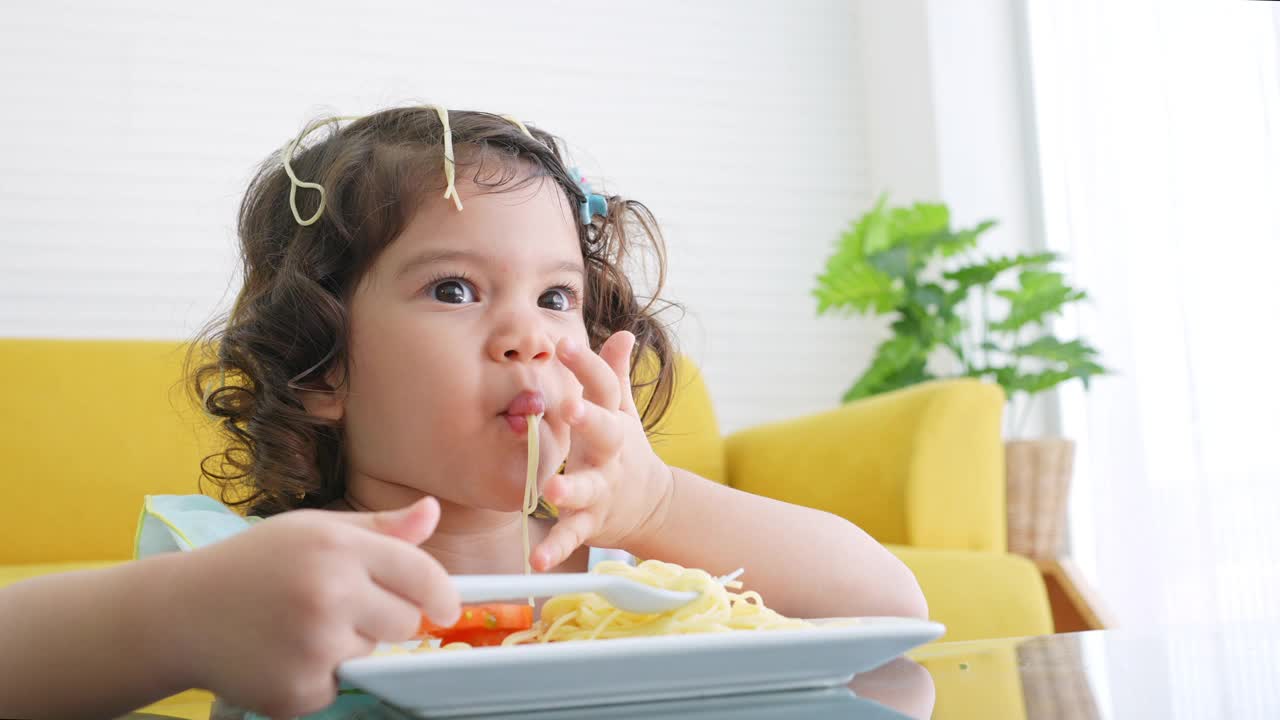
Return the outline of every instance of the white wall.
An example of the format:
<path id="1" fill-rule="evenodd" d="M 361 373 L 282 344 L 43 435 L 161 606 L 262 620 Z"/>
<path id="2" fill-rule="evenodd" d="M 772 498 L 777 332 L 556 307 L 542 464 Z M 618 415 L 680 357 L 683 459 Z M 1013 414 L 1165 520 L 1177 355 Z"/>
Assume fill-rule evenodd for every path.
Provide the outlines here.
<path id="1" fill-rule="evenodd" d="M 867 146 L 867 187 L 889 192 L 892 203 L 945 201 L 950 207 L 953 227 L 971 227 L 983 219 L 996 218 L 1000 225 L 983 236 L 979 255 L 1017 254 L 1044 247 L 1034 127 L 1026 56 L 1023 0 L 893 0 L 863 0 L 856 5 L 860 67 L 864 74 L 864 108 Z M 1019 428 L 1008 422 L 1008 433 L 1030 436 L 1056 432 L 1056 407 L 1053 394 L 1044 394 L 1029 405 L 1016 404 L 1011 415 L 1025 419 Z M 942 374 L 956 370 L 943 354 L 930 365 Z"/>
<path id="2" fill-rule="evenodd" d="M 831 406 L 867 361 L 878 337 L 875 324 L 842 318 L 816 319 L 809 291 L 835 236 L 876 194 L 867 183 L 863 74 L 856 46 L 856 6 L 840 1 L 685 3 L 669 0 L 645 3 L 364 3 L 358 12 L 339 2 L 218 4 L 45 2 L 10 7 L 0 28 L 0 291 L 0 336 L 186 337 L 235 293 L 233 220 L 238 198 L 255 164 L 320 112 L 362 113 L 391 104 L 426 101 L 513 113 L 567 137 L 586 171 L 650 205 L 666 228 L 672 263 L 669 294 L 690 310 L 679 329 L 684 348 L 703 364 L 726 430 Z"/>

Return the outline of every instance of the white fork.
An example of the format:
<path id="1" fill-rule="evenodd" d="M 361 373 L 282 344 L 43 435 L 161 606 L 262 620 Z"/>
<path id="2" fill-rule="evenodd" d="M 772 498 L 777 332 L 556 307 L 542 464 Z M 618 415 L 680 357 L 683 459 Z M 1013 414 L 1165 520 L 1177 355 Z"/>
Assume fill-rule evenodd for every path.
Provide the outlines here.
<path id="1" fill-rule="evenodd" d="M 463 603 L 471 603 L 587 592 L 594 592 L 601 595 L 613 606 L 623 611 L 637 613 L 657 613 L 676 609 L 696 599 L 699 593 L 688 591 L 671 591 L 657 588 L 619 576 L 584 573 L 552 573 L 535 575 L 462 575 L 452 576 Z M 733 581 L 743 573 L 743 568 L 716 579 L 722 585 Z"/>

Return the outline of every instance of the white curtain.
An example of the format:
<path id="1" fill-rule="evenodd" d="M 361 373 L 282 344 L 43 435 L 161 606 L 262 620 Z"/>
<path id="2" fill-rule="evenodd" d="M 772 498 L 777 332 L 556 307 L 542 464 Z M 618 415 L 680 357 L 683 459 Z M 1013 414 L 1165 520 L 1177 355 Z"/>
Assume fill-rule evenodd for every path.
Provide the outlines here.
<path id="1" fill-rule="evenodd" d="M 1092 295 L 1092 302 L 1063 320 L 1063 332 L 1081 332 L 1097 344 L 1116 376 L 1098 380 L 1089 394 L 1073 389 L 1063 392 L 1064 431 L 1080 442 L 1072 509 L 1072 552 L 1122 626 L 1280 619 L 1280 281 L 1280 11 L 1268 2 L 1172 2 L 1168 0 L 1032 1 L 1028 21 L 1048 244 L 1068 256 L 1074 280 Z"/>
<path id="2" fill-rule="evenodd" d="M 1068 255 L 1074 280 L 1091 294 L 1093 302 L 1062 320 L 1063 332 L 1080 332 L 1096 343 L 1116 376 L 1098 380 L 1089 394 L 1073 388 L 1062 393 L 1063 428 L 1080 442 L 1071 511 L 1072 553 L 1122 627 L 1230 624 L 1215 647 L 1163 669 L 1172 716 L 1224 716 L 1227 691 L 1235 698 L 1229 712 L 1280 706 L 1280 691 L 1256 664 L 1228 668 L 1217 662 L 1250 643 L 1253 623 L 1280 620 L 1280 281 L 1280 14 L 1270 2 L 1180 2 L 1168 0 L 1032 0 L 1028 24 L 1048 245 Z M 1125 708 L 1118 691 L 1116 712 L 1151 710 L 1150 705 Z"/>

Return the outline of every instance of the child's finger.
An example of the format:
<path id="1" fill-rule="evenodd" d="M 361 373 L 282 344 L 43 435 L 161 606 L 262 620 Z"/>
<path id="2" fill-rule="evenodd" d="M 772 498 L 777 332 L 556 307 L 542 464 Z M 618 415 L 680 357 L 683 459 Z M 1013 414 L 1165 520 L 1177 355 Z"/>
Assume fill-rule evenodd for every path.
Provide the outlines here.
<path id="1" fill-rule="evenodd" d="M 419 548 L 387 536 L 366 533 L 358 550 L 373 580 L 388 591 L 394 593 L 421 610 L 437 625 L 449 626 L 456 622 L 461 611 L 458 593 L 446 570 L 434 557 Z"/>
<path id="2" fill-rule="evenodd" d="M 344 659 L 369 656 L 375 651 L 378 641 L 357 631 L 352 633 L 353 638 L 346 644 L 341 656 Z M 417 634 L 416 628 L 410 637 Z M 421 622 L 421 617 L 419 614 L 419 625 Z"/>
<path id="3" fill-rule="evenodd" d="M 440 519 L 441 507 L 434 497 L 427 496 L 412 504 L 396 510 L 379 512 L 334 512 L 330 514 L 334 519 L 359 526 L 387 536 L 394 537 L 414 545 L 419 545 L 431 536 Z"/>
<path id="4" fill-rule="evenodd" d="M 379 585 L 371 584 L 368 592 L 360 599 L 355 618 L 355 627 L 361 636 L 377 641 L 396 642 L 408 640 L 415 635 L 421 623 L 422 612 L 418 606 L 409 602 Z"/>
<path id="5" fill-rule="evenodd" d="M 274 712 L 269 713 L 269 717 L 294 717 L 318 712 L 334 703 L 340 689 L 334 667 L 344 660 L 370 656 L 376 648 L 377 641 L 363 635 L 358 630 L 351 629 L 332 639 L 327 653 L 311 662 L 287 662 L 288 668 L 281 668 L 285 674 L 279 683 L 272 683 L 272 689 L 278 697 L 280 687 L 288 687 L 293 704 Z"/>
<path id="6" fill-rule="evenodd" d="M 557 566 L 563 562 L 595 532 L 597 523 L 593 513 L 582 511 L 563 516 L 553 527 L 545 540 L 535 548 L 532 554 L 531 563 L 537 571 L 544 572 Z"/>
<path id="7" fill-rule="evenodd" d="M 638 415 L 634 402 L 630 378 L 631 366 L 631 355 L 637 342 L 635 336 L 627 331 L 620 331 L 609 337 L 601 348 L 600 355 L 613 370 L 620 389 L 620 409 L 633 415 Z"/>
<path id="8" fill-rule="evenodd" d="M 565 413 L 572 435 L 571 446 L 588 464 L 597 464 L 603 462 L 615 454 L 623 442 L 624 430 L 621 417 L 616 413 L 584 400 L 572 399 L 565 404 L 570 407 Z"/>
<path id="9" fill-rule="evenodd" d="M 597 503 L 605 496 L 607 485 L 603 475 L 595 470 L 583 470 L 583 471 L 555 476 L 544 485 L 543 496 L 558 508 L 564 510 L 577 510 L 587 508 Z"/>
<path id="10" fill-rule="evenodd" d="M 606 408 L 619 408 L 620 392 L 617 378 L 609 364 L 581 343 L 569 338 L 563 338 L 557 346 L 556 353 L 562 364 L 571 371 L 579 382 L 583 385 L 584 397 L 588 400 Z"/>
<path id="11" fill-rule="evenodd" d="M 291 668 L 289 679 L 283 684 L 289 687 L 287 711 L 271 712 L 265 707 L 259 709 L 271 717 L 292 717 L 311 714 L 330 706 L 336 698 L 339 690 L 338 680 L 331 667 L 302 667 Z M 337 656 L 346 659 L 360 656 L 351 651 L 365 644 L 352 632 L 350 641 L 342 644 Z M 273 687 L 278 697 L 279 689 Z"/>

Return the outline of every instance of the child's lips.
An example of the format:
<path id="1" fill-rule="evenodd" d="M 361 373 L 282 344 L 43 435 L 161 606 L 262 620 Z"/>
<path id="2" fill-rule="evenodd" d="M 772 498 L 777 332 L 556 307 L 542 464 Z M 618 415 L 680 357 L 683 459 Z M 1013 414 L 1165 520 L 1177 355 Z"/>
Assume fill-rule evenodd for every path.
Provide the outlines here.
<path id="1" fill-rule="evenodd" d="M 512 399 L 505 411 L 506 415 L 517 416 L 540 415 L 545 414 L 546 408 L 545 398 L 540 391 L 525 390 L 519 393 Z"/>
<path id="2" fill-rule="evenodd" d="M 511 415 L 503 413 L 503 417 L 514 432 L 522 436 L 528 433 L 528 421 L 526 416 L 520 415 Z"/>
<path id="3" fill-rule="evenodd" d="M 514 432 L 522 434 L 527 433 L 528 429 L 527 417 L 531 415 L 544 415 L 546 410 L 546 403 L 543 394 L 539 391 L 523 391 L 514 397 L 505 411 L 501 413 Z"/>

